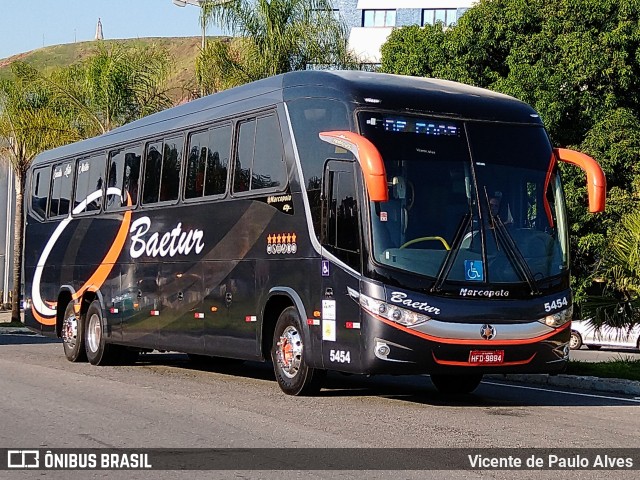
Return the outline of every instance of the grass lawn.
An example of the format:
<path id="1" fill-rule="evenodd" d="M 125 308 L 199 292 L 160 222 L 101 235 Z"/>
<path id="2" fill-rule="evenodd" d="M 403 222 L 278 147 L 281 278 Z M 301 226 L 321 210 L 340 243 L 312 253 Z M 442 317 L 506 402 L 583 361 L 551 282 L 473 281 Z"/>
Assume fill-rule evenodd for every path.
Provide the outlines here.
<path id="1" fill-rule="evenodd" d="M 603 378 L 614 378 L 640 381 L 640 360 L 633 359 L 621 355 L 619 359 L 595 363 L 579 361 L 570 361 L 566 373 L 572 375 L 593 376 Z"/>

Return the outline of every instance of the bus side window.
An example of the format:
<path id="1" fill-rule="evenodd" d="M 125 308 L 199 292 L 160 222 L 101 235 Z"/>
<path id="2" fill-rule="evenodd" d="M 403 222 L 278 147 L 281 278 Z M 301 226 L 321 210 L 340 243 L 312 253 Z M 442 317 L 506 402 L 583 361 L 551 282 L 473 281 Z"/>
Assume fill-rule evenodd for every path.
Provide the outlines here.
<path id="1" fill-rule="evenodd" d="M 54 217 L 68 215 L 70 208 L 72 190 L 74 161 L 68 161 L 53 166 L 52 183 L 49 208 L 49 218 Z"/>
<path id="2" fill-rule="evenodd" d="M 129 206 L 136 206 L 137 200 L 141 154 L 141 145 L 113 151 L 109 153 L 109 162 L 107 182 L 108 188 L 115 188 L 119 190 L 121 194 L 107 193 L 106 210 L 111 211 Z"/>
<path id="3" fill-rule="evenodd" d="M 143 204 L 156 203 L 159 199 L 160 182 L 162 165 L 162 141 L 152 142 L 147 144 L 145 160 L 143 192 Z"/>
<path id="4" fill-rule="evenodd" d="M 324 177 L 324 185 L 325 199 L 323 203 L 323 229 L 322 242 L 324 247 L 357 271 L 361 270 L 360 244 L 361 244 L 358 198 L 356 189 L 353 162 L 331 160 L 327 164 Z"/>
<path id="5" fill-rule="evenodd" d="M 204 192 L 204 180 L 207 154 L 208 150 L 208 131 L 203 132 L 193 133 L 189 136 L 187 166 L 185 188 L 185 198 L 188 199 L 202 197 Z"/>
<path id="6" fill-rule="evenodd" d="M 327 158 L 346 159 L 353 160 L 353 155 L 348 151 L 320 140 L 319 133 L 324 131 L 352 129 L 346 105 L 337 100 L 324 98 L 300 98 L 287 103 L 300 161 L 306 186 L 307 195 L 309 202 L 314 231 L 318 240 L 320 240 L 321 224 L 321 187 L 324 165 Z"/>
<path id="7" fill-rule="evenodd" d="M 182 154 L 184 141 L 182 136 L 165 139 L 160 191 L 160 202 L 177 200 L 179 195 L 179 185 L 181 166 Z"/>
<path id="8" fill-rule="evenodd" d="M 284 151 L 281 134 L 277 118 L 272 114 L 240 123 L 239 128 L 236 162 L 234 175 L 233 192 L 237 193 L 262 189 L 282 189 L 286 186 L 287 174 L 284 159 Z"/>
<path id="9" fill-rule="evenodd" d="M 74 202 L 74 210 L 81 204 L 85 202 L 81 212 L 99 211 L 102 199 L 102 192 L 104 185 L 104 179 L 105 167 L 103 155 L 98 155 L 87 158 L 79 159 L 76 166 L 77 175 Z"/>
<path id="10" fill-rule="evenodd" d="M 205 196 L 222 195 L 226 192 L 227 170 L 229 159 L 231 139 L 231 125 L 225 125 L 212 128 L 204 132 L 192 133 L 189 137 L 189 141 L 186 178 L 185 183 L 185 199 L 198 198 Z"/>
<path id="11" fill-rule="evenodd" d="M 215 195 L 223 195 L 226 191 L 227 173 L 230 154 L 231 140 L 231 125 L 212 128 L 209 132 L 209 145 L 206 168 L 204 191 L 204 196 Z"/>
<path id="12" fill-rule="evenodd" d="M 38 169 L 33 172 L 31 187 L 31 208 L 33 215 L 42 220 L 46 219 L 46 212 L 50 186 L 50 179 L 51 171 L 50 167 L 47 167 Z"/>

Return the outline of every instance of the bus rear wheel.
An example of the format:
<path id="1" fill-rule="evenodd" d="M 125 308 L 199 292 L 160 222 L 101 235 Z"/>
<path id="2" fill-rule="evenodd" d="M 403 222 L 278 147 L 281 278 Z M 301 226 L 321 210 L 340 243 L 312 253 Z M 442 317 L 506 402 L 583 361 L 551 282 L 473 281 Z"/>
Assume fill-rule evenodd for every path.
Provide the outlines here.
<path id="1" fill-rule="evenodd" d="M 74 307 L 74 302 L 70 301 L 65 310 L 62 327 L 61 335 L 63 342 L 63 347 L 66 358 L 72 362 L 83 362 L 87 360 L 85 351 L 84 334 L 84 323 L 82 317 L 76 314 Z"/>
<path id="2" fill-rule="evenodd" d="M 316 369 L 308 366 L 304 359 L 304 351 L 303 336 L 300 317 L 295 307 L 288 307 L 281 313 L 276 324 L 271 351 L 271 355 L 276 379 L 283 392 L 289 395 L 309 395 L 317 393 L 321 388 L 326 374 L 325 370 Z"/>
<path id="3" fill-rule="evenodd" d="M 99 300 L 94 300 L 90 305 L 84 317 L 85 331 L 85 342 L 87 358 L 92 365 L 111 365 L 117 363 L 121 360 L 120 356 L 121 350 L 118 346 L 106 343 L 106 325 Z"/>
<path id="4" fill-rule="evenodd" d="M 439 392 L 446 394 L 465 394 L 470 393 L 478 387 L 484 375 L 480 374 L 447 375 L 434 374 L 430 375 L 432 382 Z"/>

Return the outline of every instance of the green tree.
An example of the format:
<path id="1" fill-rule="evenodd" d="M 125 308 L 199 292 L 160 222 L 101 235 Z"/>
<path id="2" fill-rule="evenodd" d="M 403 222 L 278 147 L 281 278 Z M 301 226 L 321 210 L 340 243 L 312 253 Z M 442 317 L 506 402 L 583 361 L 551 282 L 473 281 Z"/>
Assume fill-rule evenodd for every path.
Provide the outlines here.
<path id="1" fill-rule="evenodd" d="M 39 82 L 33 82 L 30 77 L 22 75 L 24 65 L 17 63 L 12 66 L 13 77 L 8 80 L 0 80 L 0 145 L 4 145 L 0 151 L 0 157 L 9 161 L 15 175 L 16 183 L 16 208 L 14 226 L 14 259 L 12 319 L 17 321 L 20 317 L 20 305 L 23 235 L 23 202 L 26 173 L 34 157 L 42 151 L 79 139 L 79 134 L 71 125 L 69 112 L 60 108 L 49 91 Z"/>
<path id="2" fill-rule="evenodd" d="M 408 27 L 395 30 L 382 48 L 382 71 L 443 78 L 491 89 L 514 96 L 534 106 L 541 116 L 555 145 L 581 150 L 593 156 L 603 167 L 607 175 L 608 191 L 608 208 L 604 214 L 590 215 L 586 213 L 586 192 L 584 174 L 575 168 L 562 166 L 571 224 L 573 284 L 578 302 L 585 299 L 591 287 L 594 269 L 607 248 L 607 239 L 624 215 L 638 208 L 640 175 L 637 165 L 640 154 L 640 124 L 637 119 L 640 112 L 640 1 L 634 0 L 481 0 L 460 18 L 457 26 L 445 30 L 435 27 L 420 29 Z"/>
<path id="3" fill-rule="evenodd" d="M 196 65 L 197 77 L 202 88 L 207 93 L 290 71 L 303 70 L 310 65 L 333 66 L 343 67 L 352 64 L 354 60 L 348 52 L 346 27 L 334 17 L 330 0 L 233 0 L 222 2 L 212 0 L 202 3 L 203 15 L 207 22 L 217 23 L 238 37 L 231 41 L 217 41 L 208 43 L 202 51 Z"/>
<path id="4" fill-rule="evenodd" d="M 603 285 L 603 295 L 589 297 L 584 304 L 584 313 L 591 318 L 591 322 L 596 326 L 608 325 L 623 328 L 630 328 L 635 324 L 640 323 L 640 212 L 636 211 L 624 216 L 621 223 L 612 236 L 597 272 Z"/>

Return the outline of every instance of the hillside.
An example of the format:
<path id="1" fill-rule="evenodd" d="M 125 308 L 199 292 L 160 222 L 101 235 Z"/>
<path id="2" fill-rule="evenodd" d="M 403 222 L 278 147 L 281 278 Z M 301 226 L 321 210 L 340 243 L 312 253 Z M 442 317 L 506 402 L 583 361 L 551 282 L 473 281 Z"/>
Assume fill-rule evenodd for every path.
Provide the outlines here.
<path id="1" fill-rule="evenodd" d="M 144 44 L 154 44 L 166 48 L 174 59 L 175 67 L 168 82 L 172 97 L 176 100 L 185 97 L 185 87 L 191 90 L 195 89 L 195 60 L 200 50 L 201 37 L 171 37 L 159 38 L 150 38 L 123 40 L 104 40 L 103 43 Z M 24 61 L 45 72 L 80 61 L 95 52 L 96 41 L 88 41 L 47 47 L 20 54 L 4 59 L 0 59 L 0 78 L 7 78 L 10 74 L 9 65 L 16 60 Z"/>

